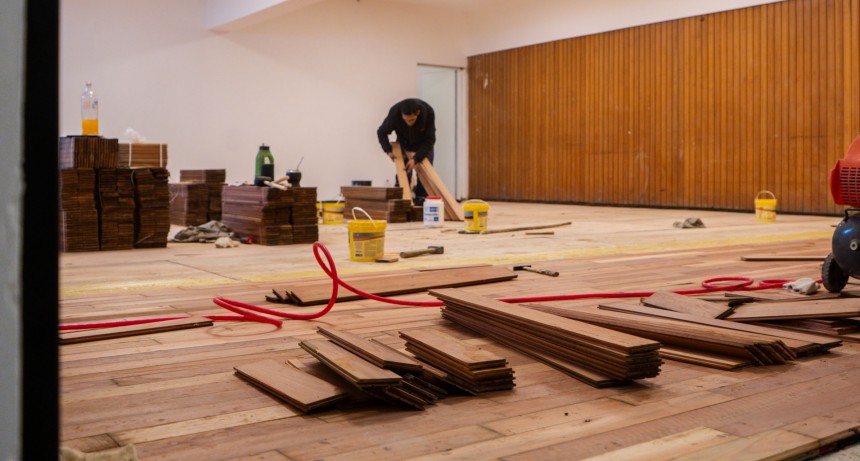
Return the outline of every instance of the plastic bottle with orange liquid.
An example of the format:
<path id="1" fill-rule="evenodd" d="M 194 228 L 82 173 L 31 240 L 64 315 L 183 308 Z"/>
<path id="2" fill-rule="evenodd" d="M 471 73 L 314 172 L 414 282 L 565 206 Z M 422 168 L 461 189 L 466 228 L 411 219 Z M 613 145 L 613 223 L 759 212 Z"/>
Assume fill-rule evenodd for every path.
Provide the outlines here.
<path id="1" fill-rule="evenodd" d="M 84 90 L 81 96 L 82 135 L 99 135 L 98 124 L 98 100 L 96 97 L 92 88 L 92 83 L 87 82 Z"/>

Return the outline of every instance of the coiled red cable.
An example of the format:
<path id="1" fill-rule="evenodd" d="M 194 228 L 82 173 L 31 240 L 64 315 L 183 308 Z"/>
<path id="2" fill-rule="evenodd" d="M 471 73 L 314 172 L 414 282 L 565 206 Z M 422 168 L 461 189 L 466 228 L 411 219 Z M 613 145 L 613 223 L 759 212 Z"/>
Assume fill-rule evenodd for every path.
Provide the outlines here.
<path id="1" fill-rule="evenodd" d="M 213 320 L 229 320 L 252 321 L 271 324 L 280 328 L 282 321 L 255 314 L 257 312 L 287 319 L 302 320 L 312 320 L 326 315 L 336 303 L 339 286 L 365 298 L 396 305 L 416 307 L 443 307 L 444 303 L 437 301 L 408 301 L 374 295 L 349 285 L 338 276 L 334 261 L 326 246 L 320 242 L 314 242 L 313 247 L 314 257 L 324 272 L 332 281 L 332 293 L 328 303 L 323 309 L 315 313 L 307 314 L 286 313 L 221 297 L 213 297 L 213 302 L 217 305 L 240 315 L 237 316 L 205 316 Z M 761 281 L 758 285 L 753 286 L 754 280 L 747 277 L 715 277 L 703 281 L 701 289 L 677 290 L 673 292 L 684 295 L 701 294 L 710 292 L 731 290 L 742 291 L 753 291 L 781 287 L 792 280 L 777 279 Z M 509 303 L 518 303 L 575 300 L 582 299 L 644 297 L 652 296 L 655 292 L 618 292 L 614 293 L 583 293 L 579 294 L 505 298 L 498 300 Z M 59 330 L 102 328 L 131 325 L 178 319 L 185 317 L 170 317 L 98 323 L 61 325 Z M 728 284 L 720 284 L 716 282 L 736 282 Z M 320 255 L 321 251 L 325 257 L 325 262 Z"/>

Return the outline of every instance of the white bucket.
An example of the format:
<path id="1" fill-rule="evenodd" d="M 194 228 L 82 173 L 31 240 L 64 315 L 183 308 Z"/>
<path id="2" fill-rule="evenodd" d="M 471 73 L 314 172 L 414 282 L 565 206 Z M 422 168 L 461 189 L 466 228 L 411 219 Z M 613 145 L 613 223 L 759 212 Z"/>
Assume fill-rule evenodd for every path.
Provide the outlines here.
<path id="1" fill-rule="evenodd" d="M 437 227 L 442 227 L 444 220 L 444 202 L 441 197 L 435 196 L 429 196 L 425 198 L 423 206 L 423 217 L 424 227 L 432 228 Z"/>

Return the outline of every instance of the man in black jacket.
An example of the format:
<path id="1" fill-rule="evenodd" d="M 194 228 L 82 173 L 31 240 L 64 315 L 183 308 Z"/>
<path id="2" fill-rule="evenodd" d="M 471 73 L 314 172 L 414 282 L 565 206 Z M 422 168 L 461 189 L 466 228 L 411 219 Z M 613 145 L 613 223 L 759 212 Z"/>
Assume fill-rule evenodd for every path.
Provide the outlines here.
<path id="1" fill-rule="evenodd" d="M 377 131 L 378 139 L 383 151 L 393 158 L 392 146 L 388 139 L 390 132 L 395 132 L 403 154 L 408 178 L 411 183 L 413 169 L 415 164 L 426 158 L 432 165 L 434 154 L 434 146 L 436 139 L 435 114 L 431 106 L 422 100 L 415 98 L 410 98 L 393 105 Z M 414 191 L 415 196 L 414 205 L 422 206 L 427 193 L 419 178 Z M 414 157 L 410 159 L 407 153 L 414 153 Z M 399 186 L 399 181 L 395 178 L 395 186 Z"/>

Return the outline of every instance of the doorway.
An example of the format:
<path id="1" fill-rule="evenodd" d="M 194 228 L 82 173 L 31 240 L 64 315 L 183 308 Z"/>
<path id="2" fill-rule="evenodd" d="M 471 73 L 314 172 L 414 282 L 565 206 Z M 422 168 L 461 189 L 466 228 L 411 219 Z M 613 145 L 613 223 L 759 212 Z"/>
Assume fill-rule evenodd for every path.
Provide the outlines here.
<path id="1" fill-rule="evenodd" d="M 419 64 L 417 71 L 417 96 L 429 104 L 434 110 L 436 118 L 436 136 L 434 168 L 450 192 L 459 200 L 466 194 L 466 169 L 464 147 L 464 131 L 463 124 L 465 120 L 462 93 L 463 68 Z"/>

